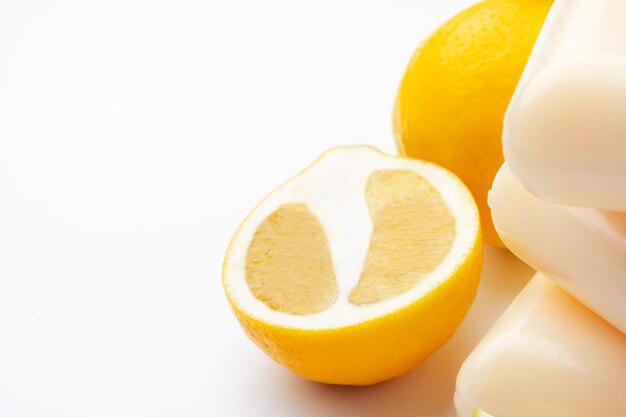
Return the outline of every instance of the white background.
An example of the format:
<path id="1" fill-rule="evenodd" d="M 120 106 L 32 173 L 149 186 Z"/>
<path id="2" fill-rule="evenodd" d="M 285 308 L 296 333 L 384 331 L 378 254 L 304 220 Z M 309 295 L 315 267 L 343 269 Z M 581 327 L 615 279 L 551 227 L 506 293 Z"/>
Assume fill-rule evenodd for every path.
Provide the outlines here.
<path id="1" fill-rule="evenodd" d="M 259 199 L 332 145 L 366 143 L 394 153 L 390 119 L 397 85 L 412 51 L 429 32 L 472 1 L 401 0 L 296 2 L 292 1 L 0 1 L 0 417 L 40 416 L 454 416 L 451 405 L 455 375 L 464 357 L 532 273 L 505 251 L 487 250 L 485 272 L 476 304 L 455 339 L 414 371 L 393 381 L 366 388 L 333 387 L 304 381 L 274 363 L 248 341 L 229 310 L 220 283 L 222 256 L 237 225 Z"/>

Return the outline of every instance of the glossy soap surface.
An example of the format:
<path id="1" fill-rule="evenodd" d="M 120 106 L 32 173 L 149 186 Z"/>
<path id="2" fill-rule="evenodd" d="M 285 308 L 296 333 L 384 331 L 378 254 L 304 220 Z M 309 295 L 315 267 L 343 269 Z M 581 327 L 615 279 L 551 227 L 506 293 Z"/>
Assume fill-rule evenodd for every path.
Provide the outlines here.
<path id="1" fill-rule="evenodd" d="M 626 120 L 624 113 L 626 98 L 626 3 L 622 0 L 557 0 L 553 5 L 508 108 L 504 121 L 503 146 L 506 159 L 515 175 L 534 193 L 547 200 L 570 205 L 626 212 Z"/>
<path id="2" fill-rule="evenodd" d="M 528 191 L 512 173 L 506 162 L 497 174 L 489 195 L 489 200 L 495 227 L 506 246 L 516 255 L 533 268 L 542 272 L 584 304 L 608 321 L 626 333 L 626 213 L 610 212 L 566 206 L 546 202 Z"/>
<path id="3" fill-rule="evenodd" d="M 626 336 L 574 299 L 538 272 L 464 363 L 458 376 L 455 397 L 458 417 L 470 417 L 475 408 L 480 408 L 496 417 L 625 417 L 624 396 L 626 389 Z"/>

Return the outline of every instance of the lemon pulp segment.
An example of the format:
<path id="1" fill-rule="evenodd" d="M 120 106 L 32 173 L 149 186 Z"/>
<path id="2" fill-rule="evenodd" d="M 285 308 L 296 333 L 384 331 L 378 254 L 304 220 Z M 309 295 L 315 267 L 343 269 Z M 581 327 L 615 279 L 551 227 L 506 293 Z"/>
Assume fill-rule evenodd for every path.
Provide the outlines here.
<path id="1" fill-rule="evenodd" d="M 392 298 L 411 289 L 425 276 L 434 270 L 444 259 L 453 243 L 455 234 L 455 220 L 437 190 L 426 180 L 417 173 L 403 170 L 378 170 L 369 175 L 366 187 L 365 195 L 373 227 L 368 253 L 358 284 L 349 297 L 350 302 L 358 305 L 369 304 Z"/>
<path id="2" fill-rule="evenodd" d="M 334 303 L 338 293 L 338 287 L 335 276 L 327 238 L 324 230 L 317 217 L 305 204 L 299 203 L 283 204 L 262 222 L 258 228 L 248 249 L 246 263 L 246 277 L 247 283 L 254 296 L 272 309 L 290 314 L 303 315 L 317 313 L 325 310 Z"/>

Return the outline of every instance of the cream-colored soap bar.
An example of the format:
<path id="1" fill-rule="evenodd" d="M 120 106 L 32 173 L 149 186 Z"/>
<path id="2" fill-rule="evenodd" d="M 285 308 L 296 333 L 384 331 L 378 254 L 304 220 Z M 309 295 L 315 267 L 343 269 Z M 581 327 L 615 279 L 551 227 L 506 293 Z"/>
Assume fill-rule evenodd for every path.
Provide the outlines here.
<path id="1" fill-rule="evenodd" d="M 604 212 L 592 209 L 564 206 L 544 201 L 528 191 L 515 177 L 505 163 L 497 174 L 489 194 L 489 202 L 495 227 L 506 246 L 517 256 L 534 268 L 542 272 L 584 304 L 626 333 L 626 213 Z"/>
<path id="2" fill-rule="evenodd" d="M 533 193 L 549 201 L 570 205 L 626 212 L 626 0 L 555 0 L 505 115 L 503 135 L 504 153 L 512 171 Z"/>
<path id="3" fill-rule="evenodd" d="M 538 273 L 530 282 L 465 361 L 457 378 L 455 401 L 458 417 L 470 417 L 474 409 L 479 408 L 496 417 L 626 417 L 626 336 L 570 296 L 549 280 Z"/>

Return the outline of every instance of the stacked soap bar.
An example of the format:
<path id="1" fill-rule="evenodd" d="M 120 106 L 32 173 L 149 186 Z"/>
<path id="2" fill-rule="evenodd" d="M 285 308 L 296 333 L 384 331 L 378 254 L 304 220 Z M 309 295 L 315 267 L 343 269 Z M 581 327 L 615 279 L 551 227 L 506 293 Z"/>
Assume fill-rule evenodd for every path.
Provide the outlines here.
<path id="1" fill-rule="evenodd" d="M 620 332 L 538 272 L 466 360 L 458 375 L 455 401 L 458 417 L 470 417 L 475 408 L 480 407 L 495 417 L 622 417 L 626 415 L 626 337 Z"/>
<path id="2" fill-rule="evenodd" d="M 488 198 L 494 222 L 501 238 L 508 248 L 521 259 L 535 269 L 543 273 L 568 292 L 626 334 L 626 214 L 549 203 L 528 191 L 514 175 L 505 162 L 496 177 Z"/>
<path id="3" fill-rule="evenodd" d="M 502 240 L 511 251 L 539 272 L 463 365 L 457 380 L 456 404 L 459 417 L 469 416 L 475 407 L 500 417 L 532 416 L 537 417 L 626 417 L 626 224 L 626 23 L 626 0 L 556 0 L 539 37 L 506 114 L 503 135 L 503 144 L 506 161 L 495 178 L 489 198 L 494 223 Z"/>
<path id="4" fill-rule="evenodd" d="M 503 134 L 503 146 L 506 159 L 514 175 L 532 192 L 545 200 L 561 204 L 626 212 L 626 2 L 619 0 L 556 0 L 552 8 L 507 110 Z"/>

